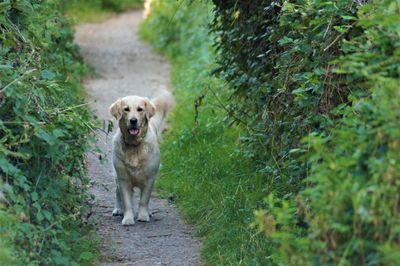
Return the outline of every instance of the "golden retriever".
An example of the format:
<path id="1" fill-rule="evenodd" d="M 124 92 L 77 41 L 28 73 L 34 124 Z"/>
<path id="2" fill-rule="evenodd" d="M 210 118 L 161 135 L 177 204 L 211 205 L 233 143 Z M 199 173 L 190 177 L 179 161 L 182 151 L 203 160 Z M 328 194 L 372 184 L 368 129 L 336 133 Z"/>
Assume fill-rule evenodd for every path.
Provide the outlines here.
<path id="1" fill-rule="evenodd" d="M 150 16 L 151 14 L 152 9 L 151 7 L 153 3 L 153 0 L 145 0 L 144 3 L 144 8 L 143 17 L 146 18 Z"/>
<path id="2" fill-rule="evenodd" d="M 170 92 L 166 91 L 155 99 L 151 100 L 145 97 L 133 96 L 128 96 L 119 99 L 112 104 L 109 109 L 111 115 L 115 117 L 118 122 L 119 127 L 112 141 L 113 146 L 112 157 L 114 167 L 117 175 L 116 182 L 116 206 L 113 211 L 113 215 L 123 215 L 122 225 L 134 225 L 134 216 L 132 200 L 134 186 L 140 189 L 140 196 L 138 217 L 138 221 L 148 222 L 150 218 L 149 208 L 148 207 L 151 193 L 155 179 L 159 169 L 160 161 L 160 157 L 159 142 L 165 126 L 165 118 L 168 111 L 173 106 L 173 98 Z"/>

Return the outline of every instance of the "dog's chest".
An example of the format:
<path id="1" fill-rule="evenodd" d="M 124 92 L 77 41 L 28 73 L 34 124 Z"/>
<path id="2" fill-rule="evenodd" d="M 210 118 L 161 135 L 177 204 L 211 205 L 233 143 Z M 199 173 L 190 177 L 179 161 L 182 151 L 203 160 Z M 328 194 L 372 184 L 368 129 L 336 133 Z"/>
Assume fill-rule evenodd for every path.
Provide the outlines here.
<path id="1" fill-rule="evenodd" d="M 118 156 L 123 162 L 123 164 L 126 169 L 128 173 L 131 177 L 140 178 L 146 177 L 152 174 L 158 170 L 159 160 L 159 152 L 154 145 L 145 145 L 139 149 L 132 149 L 128 148 L 126 149 L 122 148 L 120 151 L 120 156 Z"/>
<path id="2" fill-rule="evenodd" d="M 144 156 L 137 152 L 129 152 L 129 151 L 125 153 L 126 155 L 124 160 L 127 167 L 131 170 L 135 171 L 139 171 L 140 168 L 144 168 L 146 166 L 147 162 L 146 158 Z"/>

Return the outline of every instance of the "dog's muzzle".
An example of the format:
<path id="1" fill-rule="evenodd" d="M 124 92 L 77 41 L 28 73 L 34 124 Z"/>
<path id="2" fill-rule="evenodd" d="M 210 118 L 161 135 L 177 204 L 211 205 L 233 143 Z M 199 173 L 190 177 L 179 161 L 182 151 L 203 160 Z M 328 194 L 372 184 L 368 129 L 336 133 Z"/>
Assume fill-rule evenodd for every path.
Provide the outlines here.
<path id="1" fill-rule="evenodd" d="M 138 136 L 140 132 L 140 129 L 138 127 L 138 122 L 137 118 L 131 118 L 129 121 L 128 130 L 129 134 L 133 136 Z"/>

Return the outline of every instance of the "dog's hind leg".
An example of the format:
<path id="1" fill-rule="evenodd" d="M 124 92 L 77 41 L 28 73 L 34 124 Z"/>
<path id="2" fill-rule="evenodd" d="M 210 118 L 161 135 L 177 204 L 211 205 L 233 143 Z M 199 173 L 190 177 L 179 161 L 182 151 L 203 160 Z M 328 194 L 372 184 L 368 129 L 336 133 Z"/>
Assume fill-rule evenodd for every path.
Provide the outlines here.
<path id="1" fill-rule="evenodd" d="M 139 208 L 138 221 L 141 221 L 146 222 L 150 221 L 149 204 L 149 202 L 155 178 L 150 178 L 147 183 L 145 187 L 141 189 L 140 199 L 139 204 Z"/>

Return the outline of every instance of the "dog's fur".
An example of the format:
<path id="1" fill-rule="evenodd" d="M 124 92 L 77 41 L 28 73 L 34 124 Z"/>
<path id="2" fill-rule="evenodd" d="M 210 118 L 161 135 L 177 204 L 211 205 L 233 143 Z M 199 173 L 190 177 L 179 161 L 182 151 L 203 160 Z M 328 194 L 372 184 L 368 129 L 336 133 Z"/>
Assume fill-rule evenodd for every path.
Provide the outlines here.
<path id="1" fill-rule="evenodd" d="M 146 222 L 150 220 L 150 215 L 148 207 L 150 197 L 154 182 L 159 169 L 160 159 L 159 143 L 161 134 L 165 127 L 165 118 L 168 111 L 172 106 L 174 102 L 171 93 L 165 91 L 162 95 L 150 101 L 148 98 L 136 96 L 129 96 L 119 99 L 111 105 L 109 111 L 118 121 L 119 127 L 113 138 L 113 163 L 117 176 L 116 181 L 117 185 L 116 194 L 116 206 L 112 215 L 123 215 L 122 225 L 130 225 L 134 224 L 134 216 L 132 200 L 133 196 L 133 188 L 137 186 L 140 190 L 140 198 L 139 205 L 138 220 Z"/>
<path id="2" fill-rule="evenodd" d="M 144 3 L 144 8 L 143 17 L 146 18 L 150 16 L 151 15 L 153 0 L 145 0 Z"/>

